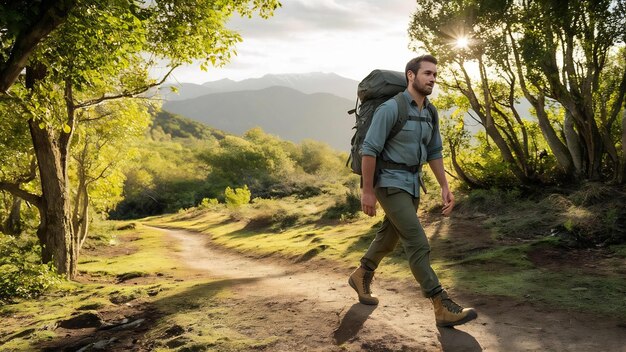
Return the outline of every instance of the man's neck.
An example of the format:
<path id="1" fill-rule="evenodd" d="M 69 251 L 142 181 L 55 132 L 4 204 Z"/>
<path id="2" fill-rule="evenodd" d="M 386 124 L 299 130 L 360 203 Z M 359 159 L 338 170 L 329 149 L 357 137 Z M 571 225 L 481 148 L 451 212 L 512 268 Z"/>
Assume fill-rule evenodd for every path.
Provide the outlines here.
<path id="1" fill-rule="evenodd" d="M 408 87 L 408 91 L 411 96 L 415 102 L 417 104 L 418 108 L 422 109 L 425 103 L 426 97 L 415 90 L 411 87 Z"/>

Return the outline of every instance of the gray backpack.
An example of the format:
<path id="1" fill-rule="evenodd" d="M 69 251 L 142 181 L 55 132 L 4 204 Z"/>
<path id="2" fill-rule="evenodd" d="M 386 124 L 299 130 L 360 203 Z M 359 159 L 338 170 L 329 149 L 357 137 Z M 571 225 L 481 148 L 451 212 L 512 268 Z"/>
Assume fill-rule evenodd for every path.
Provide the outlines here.
<path id="1" fill-rule="evenodd" d="M 407 85 L 405 75 L 401 72 L 375 69 L 359 83 L 357 91 L 357 100 L 355 108 L 347 112 L 350 114 L 355 114 L 355 132 L 351 140 L 351 151 L 346 164 L 355 173 L 361 175 L 361 148 L 367 132 L 371 124 L 374 113 L 378 106 L 390 99 L 395 99 L 397 103 L 399 114 L 398 119 L 387 137 L 387 141 L 393 138 L 401 131 L 407 120 L 409 120 L 407 103 L 402 94 Z M 389 168 L 400 169 L 417 172 L 417 169 L 403 164 L 399 164 L 388 161 L 383 161 L 377 158 L 377 166 L 380 168 Z M 437 115 L 433 106 L 430 104 L 426 107 L 431 111 L 431 115 L 436 119 Z"/>

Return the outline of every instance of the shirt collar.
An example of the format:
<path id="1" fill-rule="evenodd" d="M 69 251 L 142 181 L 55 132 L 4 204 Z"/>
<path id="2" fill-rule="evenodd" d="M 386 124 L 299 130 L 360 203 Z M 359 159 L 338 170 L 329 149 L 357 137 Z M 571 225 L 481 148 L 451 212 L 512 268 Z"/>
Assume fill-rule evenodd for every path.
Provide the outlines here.
<path id="1" fill-rule="evenodd" d="M 417 106 L 417 104 L 414 100 L 413 98 L 408 91 L 408 89 L 405 89 L 405 91 L 403 93 L 408 102 L 413 106 Z M 424 107 L 429 105 L 430 103 L 428 97 L 425 97 L 424 103 Z"/>

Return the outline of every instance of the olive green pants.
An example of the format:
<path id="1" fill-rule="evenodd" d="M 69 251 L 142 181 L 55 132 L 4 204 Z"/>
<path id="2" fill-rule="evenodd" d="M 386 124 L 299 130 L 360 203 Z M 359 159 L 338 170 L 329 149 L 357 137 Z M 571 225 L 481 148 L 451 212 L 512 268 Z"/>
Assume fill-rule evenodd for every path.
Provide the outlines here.
<path id="1" fill-rule="evenodd" d="M 399 240 L 403 244 L 410 268 L 425 297 L 431 297 L 440 292 L 442 289 L 437 276 L 430 265 L 430 245 L 417 216 L 417 210 L 419 203 L 419 198 L 415 198 L 407 192 L 400 189 L 382 187 L 375 190 L 377 199 L 385 212 L 384 220 L 375 237 L 361 261 L 365 267 L 375 270 L 383 258 L 394 250 Z"/>

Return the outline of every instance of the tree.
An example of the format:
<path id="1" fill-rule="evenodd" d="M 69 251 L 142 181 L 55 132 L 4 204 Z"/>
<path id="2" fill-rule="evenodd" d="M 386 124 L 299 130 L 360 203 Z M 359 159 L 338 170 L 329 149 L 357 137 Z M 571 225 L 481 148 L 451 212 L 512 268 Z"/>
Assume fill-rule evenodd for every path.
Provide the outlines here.
<path id="1" fill-rule="evenodd" d="M 36 170 L 37 166 L 29 136 L 28 127 L 23 121 L 19 119 L 0 119 L 0 159 L 2 163 L 0 167 L 0 190 L 4 190 L 3 195 L 5 199 L 6 219 L 4 213 L 0 218 L 1 227 L 5 233 L 17 235 L 22 231 L 21 211 L 23 200 L 36 202 L 38 198 L 29 196 L 28 189 L 36 187 L 34 183 L 37 177 Z M 0 116 L 10 116 L 16 112 L 0 104 Z"/>
<path id="2" fill-rule="evenodd" d="M 44 262 L 53 261 L 58 271 L 71 277 L 76 273 L 77 248 L 72 239 L 71 205 L 68 170 L 71 143 L 79 121 L 76 116 L 78 111 L 117 99 L 133 97 L 162 82 L 149 78 L 147 71 L 159 60 L 169 60 L 168 73 L 180 64 L 197 59 L 203 60 L 203 66 L 210 64 L 221 65 L 229 59 L 234 44 L 241 40 L 239 35 L 225 27 L 226 20 L 235 12 L 249 17 L 255 12 L 266 18 L 280 5 L 276 0 L 242 0 L 225 2 L 164 0 L 148 3 L 124 0 L 57 2 L 50 4 L 65 5 L 65 11 L 46 34 L 38 33 L 28 52 L 12 50 L 20 43 L 28 25 L 38 28 L 47 17 L 35 16 L 24 16 L 10 21 L 6 15 L 2 17 L 2 79 L 7 82 L 1 88 L 11 86 L 11 90 L 2 99 L 3 104 L 21 108 L 27 119 L 37 161 L 41 183 L 41 195 L 38 199 L 41 221 L 37 234 L 42 244 L 42 258 Z M 15 13 L 28 13 L 29 1 L 24 1 L 13 7 L 3 4 L 3 9 L 9 8 Z M 12 86 L 13 72 L 19 66 L 26 67 L 26 76 Z M 3 187 L 15 194 L 24 190 Z M 10 59 L 14 55 L 27 62 Z"/>
<path id="3" fill-rule="evenodd" d="M 215 190 L 220 193 L 227 186 L 241 187 L 246 184 L 255 196 L 269 196 L 271 189 L 288 180 L 288 175 L 294 171 L 294 165 L 293 161 L 282 146 L 280 140 L 275 137 L 265 134 L 259 127 L 249 131 L 242 137 L 228 135 L 219 142 L 219 147 L 209 149 L 198 157 L 211 168 L 207 179 Z"/>
<path id="4" fill-rule="evenodd" d="M 439 2 L 427 0 L 420 3 L 410 27 L 411 38 L 422 42 L 425 48 L 441 58 L 443 67 L 451 69 L 452 73 L 445 85 L 466 96 L 489 137 L 493 140 L 517 177 L 524 182 L 532 181 L 537 170 L 529 160 L 532 155 L 524 120 L 536 120 L 563 174 L 572 179 L 580 178 L 594 180 L 615 178 L 619 169 L 615 136 L 616 120 L 623 106 L 626 89 L 626 65 L 613 65 L 621 60 L 626 32 L 626 6 L 623 0 L 566 2 L 553 0 L 500 2 L 483 0 Z M 534 107 L 534 116 L 523 116 L 517 108 L 517 104 L 523 96 Z M 454 46 L 460 37 L 469 38 L 470 47 L 465 49 Z M 472 78 L 467 69 L 469 63 L 478 68 L 478 79 Z"/>
<path id="5" fill-rule="evenodd" d="M 78 253 L 88 235 L 90 220 L 90 211 L 102 213 L 112 209 L 121 199 L 124 180 L 124 175 L 121 169 L 133 154 L 132 144 L 128 141 L 142 137 L 151 120 L 146 104 L 133 100 L 126 100 L 93 107 L 82 111 L 77 116 L 80 123 L 76 129 L 76 137 L 72 147 L 72 157 L 74 162 L 70 164 L 70 179 L 73 183 L 72 192 L 72 226 L 73 230 L 72 239 Z"/>

